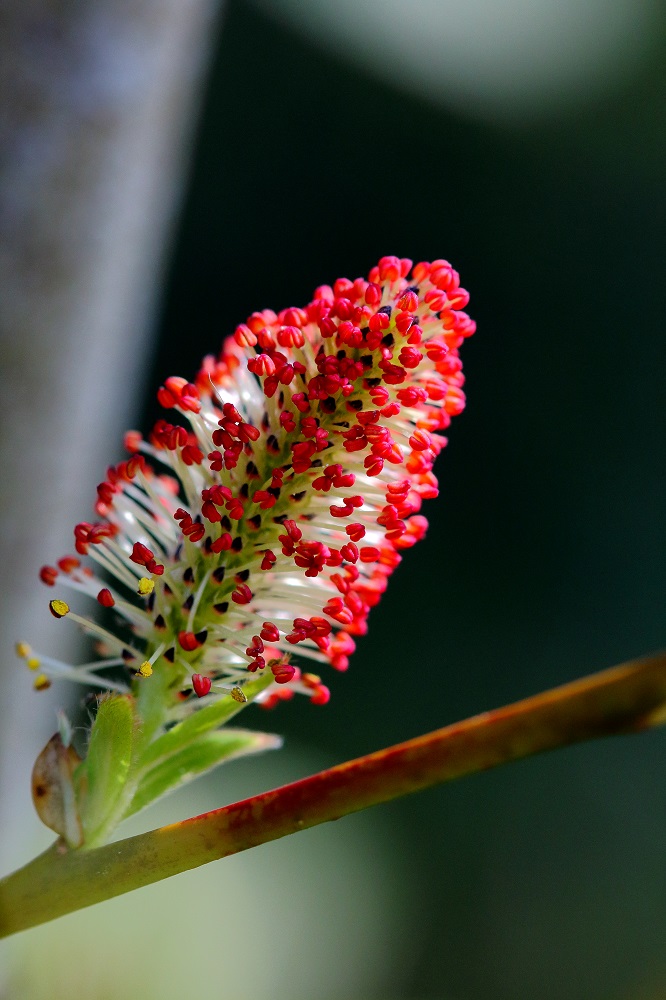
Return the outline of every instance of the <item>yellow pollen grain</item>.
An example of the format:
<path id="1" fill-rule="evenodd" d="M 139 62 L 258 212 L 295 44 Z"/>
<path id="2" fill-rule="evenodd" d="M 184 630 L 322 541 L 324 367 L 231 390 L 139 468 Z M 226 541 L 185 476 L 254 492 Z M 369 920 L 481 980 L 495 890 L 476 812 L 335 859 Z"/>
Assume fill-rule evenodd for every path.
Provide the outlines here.
<path id="1" fill-rule="evenodd" d="M 69 613 L 70 609 L 68 605 L 64 600 L 55 599 L 50 601 L 49 605 L 52 612 L 56 617 L 63 617 Z"/>
<path id="2" fill-rule="evenodd" d="M 26 659 L 27 666 L 31 670 L 37 670 L 40 666 L 40 662 L 39 657 L 33 656 Z"/>
<path id="3" fill-rule="evenodd" d="M 31 654 L 32 650 L 29 644 L 25 642 L 17 642 L 15 648 L 17 656 L 23 659 L 27 659 Z"/>
<path id="4" fill-rule="evenodd" d="M 153 674 L 153 669 L 151 663 L 146 660 L 139 666 L 138 673 L 143 677 L 149 677 Z"/>
<path id="5" fill-rule="evenodd" d="M 151 594 L 154 590 L 155 586 L 154 580 L 144 577 L 139 580 L 138 587 L 138 593 L 142 596 L 147 596 Z"/>
<path id="6" fill-rule="evenodd" d="M 51 686 L 51 682 L 47 676 L 43 674 L 39 674 L 34 680 L 33 685 L 35 690 L 46 690 Z"/>
<path id="7" fill-rule="evenodd" d="M 231 689 L 230 694 L 233 699 L 239 703 L 247 703 L 247 698 L 240 687 L 236 686 Z"/>

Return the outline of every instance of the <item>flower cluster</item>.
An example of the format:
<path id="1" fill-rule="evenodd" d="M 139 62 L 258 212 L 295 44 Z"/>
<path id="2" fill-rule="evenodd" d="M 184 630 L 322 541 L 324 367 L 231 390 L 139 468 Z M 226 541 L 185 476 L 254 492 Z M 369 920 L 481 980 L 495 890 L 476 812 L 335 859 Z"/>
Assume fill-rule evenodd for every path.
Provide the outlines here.
<path id="1" fill-rule="evenodd" d="M 253 313 L 225 343 L 219 356 L 206 357 L 194 383 L 173 376 L 159 389 L 158 399 L 170 419 L 159 419 L 146 441 L 136 431 L 126 434 L 127 460 L 111 468 L 97 490 L 97 521 L 75 526 L 76 553 L 40 570 L 43 583 L 86 593 L 105 609 L 106 625 L 74 613 L 60 596 L 49 603 L 53 615 L 76 621 L 99 642 L 100 660 L 72 667 L 19 645 L 19 652 L 35 671 L 35 686 L 42 689 L 58 676 L 121 691 L 152 685 L 159 674 L 169 717 L 178 717 L 186 703 L 208 702 L 224 691 L 242 703 L 248 674 L 267 678 L 263 701 L 269 706 L 300 691 L 322 705 L 330 694 L 318 675 L 303 668 L 302 658 L 345 671 L 356 636 L 364 634 L 369 611 L 379 600 L 403 552 L 424 536 L 427 524 L 420 512 L 422 500 L 438 495 L 432 464 L 447 440 L 439 434 L 465 406 L 459 346 L 476 328 L 464 310 L 469 297 L 452 265 L 443 260 L 413 265 L 409 260 L 385 256 L 365 279 L 342 279 L 317 289 L 307 307 Z M 81 560 L 88 555 L 102 571 L 99 577 Z"/>

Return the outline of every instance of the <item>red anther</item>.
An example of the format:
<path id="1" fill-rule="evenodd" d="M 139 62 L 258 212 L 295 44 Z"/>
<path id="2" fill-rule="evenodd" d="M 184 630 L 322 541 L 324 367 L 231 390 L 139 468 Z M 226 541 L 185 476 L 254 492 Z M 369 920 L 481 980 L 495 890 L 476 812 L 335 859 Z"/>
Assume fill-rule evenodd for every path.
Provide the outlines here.
<path id="1" fill-rule="evenodd" d="M 287 684 L 294 678 L 296 671 L 294 667 L 290 664 L 282 661 L 271 664 L 271 668 L 276 684 Z"/>
<path id="2" fill-rule="evenodd" d="M 191 542 L 195 543 L 201 540 L 207 531 L 204 526 L 199 520 L 182 529 L 183 533 Z M 150 571 L 155 572 L 155 568 Z"/>
<path id="3" fill-rule="evenodd" d="M 426 353 L 430 361 L 435 362 L 440 362 L 444 360 L 450 352 L 449 347 L 442 341 L 434 339 L 425 344 Z"/>
<path id="4" fill-rule="evenodd" d="M 419 305 L 418 295 L 411 289 L 409 289 L 403 293 L 398 300 L 397 306 L 406 312 L 411 313 L 415 312 Z"/>
<path id="5" fill-rule="evenodd" d="M 325 562 L 327 566 L 332 568 L 336 568 L 342 564 L 343 560 L 342 556 L 339 550 L 332 548 L 330 550 L 330 555 L 326 558 Z"/>
<path id="6" fill-rule="evenodd" d="M 257 342 L 257 337 L 246 324 L 239 324 L 234 331 L 234 339 L 238 346 L 245 348 L 251 348 L 255 346 Z"/>
<path id="7" fill-rule="evenodd" d="M 327 339 L 333 337 L 337 331 L 337 327 L 334 319 L 329 316 L 326 316 L 318 321 L 318 325 L 320 333 L 323 339 Z"/>
<path id="8" fill-rule="evenodd" d="M 314 630 L 314 634 L 319 637 L 326 637 L 332 633 L 332 627 L 327 620 L 319 616 L 312 616 L 309 621 Z"/>
<path id="9" fill-rule="evenodd" d="M 273 551 L 269 549 L 264 552 L 262 560 L 260 567 L 264 571 L 272 569 L 276 562 L 277 558 Z"/>
<path id="10" fill-rule="evenodd" d="M 182 649 L 187 652 L 191 652 L 197 649 L 199 645 L 196 640 L 194 633 L 182 630 L 178 634 L 178 641 Z"/>
<path id="11" fill-rule="evenodd" d="M 46 565 L 41 568 L 39 574 L 41 581 L 48 586 L 54 586 L 58 576 L 58 571 L 56 567 Z"/>
<path id="12" fill-rule="evenodd" d="M 135 430 L 130 430 L 125 433 L 123 441 L 125 450 L 130 453 L 134 453 L 138 451 L 142 443 L 142 436 L 140 432 Z"/>
<path id="13" fill-rule="evenodd" d="M 278 641 L 280 637 L 280 633 L 276 625 L 270 622 L 264 622 L 259 636 L 264 640 L 268 642 L 274 643 Z"/>
<path id="14" fill-rule="evenodd" d="M 233 403 L 222 403 L 222 414 L 227 418 L 225 419 L 230 420 L 235 424 L 239 424 L 243 419 Z"/>
<path id="15" fill-rule="evenodd" d="M 331 311 L 331 315 L 335 316 L 341 320 L 345 320 L 349 319 L 353 311 L 353 305 L 351 301 L 344 297 L 337 297 L 334 301 Z"/>
<path id="16" fill-rule="evenodd" d="M 99 499 L 103 504 L 112 505 L 114 497 L 118 490 L 108 482 L 102 482 L 97 487 L 97 494 Z"/>
<path id="17" fill-rule="evenodd" d="M 173 376 L 166 379 L 165 384 L 158 391 L 157 397 L 160 404 L 166 408 L 178 407 L 196 413 L 200 410 L 200 400 L 196 386 L 182 378 Z"/>
<path id="18" fill-rule="evenodd" d="M 282 527 L 287 533 L 290 539 L 296 542 L 300 541 L 302 537 L 302 532 L 294 520 L 290 519 L 286 519 L 283 523 Z"/>
<path id="19" fill-rule="evenodd" d="M 309 619 L 301 617 L 296 617 L 293 621 L 293 627 L 295 630 L 302 631 L 306 636 L 310 637 L 314 634 L 315 628 Z"/>
<path id="20" fill-rule="evenodd" d="M 459 414 L 464 410 L 466 402 L 466 397 L 461 389 L 454 387 L 448 387 L 444 401 L 444 408 L 451 417 Z"/>
<path id="21" fill-rule="evenodd" d="M 392 402 L 385 407 L 381 409 L 380 413 L 384 418 L 388 419 L 400 413 L 401 406 L 396 402 Z"/>
<path id="22" fill-rule="evenodd" d="M 237 588 L 231 593 L 231 600 L 238 605 L 245 605 L 250 603 L 253 595 L 251 590 L 247 584 L 239 584 Z"/>
<path id="23" fill-rule="evenodd" d="M 253 636 L 251 645 L 247 647 L 245 651 L 247 656 L 254 658 L 264 652 L 264 644 L 260 636 Z"/>
<path id="24" fill-rule="evenodd" d="M 382 295 L 382 288 L 377 284 L 370 282 L 367 286 L 364 297 L 366 303 L 370 306 L 378 306 L 381 301 Z"/>
<path id="25" fill-rule="evenodd" d="M 268 376 L 264 379 L 263 388 L 264 395 L 268 398 L 272 398 L 275 394 L 279 386 L 279 381 L 278 374 L 275 374 Z"/>
<path id="26" fill-rule="evenodd" d="M 295 473 L 300 474 L 307 471 L 311 466 L 311 461 L 317 450 L 317 445 L 311 441 L 304 441 L 292 443 L 292 465 Z"/>
<path id="27" fill-rule="evenodd" d="M 233 541 L 231 534 L 228 532 L 224 532 L 216 539 L 211 544 L 211 551 L 216 554 L 218 554 L 223 551 L 227 551 L 231 548 Z"/>
<path id="28" fill-rule="evenodd" d="M 369 391 L 370 396 L 377 407 L 381 407 L 388 403 L 390 397 L 387 389 L 382 386 L 374 386 Z"/>
<path id="29" fill-rule="evenodd" d="M 343 545 L 340 550 L 343 559 L 352 563 L 356 563 L 359 556 L 359 551 L 357 546 L 352 541 Z"/>
<path id="30" fill-rule="evenodd" d="M 79 568 L 81 564 L 80 560 L 72 556 L 65 556 L 58 560 L 57 563 L 58 568 L 63 572 L 67 574 L 71 573 L 75 569 Z"/>
<path id="31" fill-rule="evenodd" d="M 294 557 L 295 564 L 301 568 L 305 569 L 305 577 L 315 577 L 322 571 L 327 560 L 331 554 L 330 549 L 321 542 L 313 541 L 311 542 L 302 542 L 298 544 Z"/>
<path id="32" fill-rule="evenodd" d="M 200 464 L 203 459 L 203 453 L 197 446 L 187 445 L 181 450 L 181 457 L 186 466 L 190 466 L 194 464 Z"/>
<path id="33" fill-rule="evenodd" d="M 402 384 L 405 380 L 407 375 L 406 370 L 402 367 L 385 360 L 379 363 L 378 367 L 384 374 L 384 380 L 387 385 L 397 385 Z"/>
<path id="34" fill-rule="evenodd" d="M 389 495 L 394 498 L 399 497 L 405 498 L 411 488 L 411 482 L 407 478 L 396 482 L 389 483 L 386 488 L 387 498 Z"/>
<path id="35" fill-rule="evenodd" d="M 241 520 L 244 514 L 244 509 L 242 503 L 239 498 L 235 498 L 227 501 L 226 505 L 227 507 L 228 517 L 233 520 Z"/>
<path id="36" fill-rule="evenodd" d="M 97 600 L 99 604 L 105 607 L 109 608 L 115 606 L 115 601 L 111 592 L 108 588 L 102 588 L 97 595 Z"/>
<path id="37" fill-rule="evenodd" d="M 340 598 L 331 598 L 322 610 L 324 614 L 343 624 L 350 624 L 353 620 L 353 616 L 349 610 L 345 608 Z"/>
<path id="38" fill-rule="evenodd" d="M 383 312 L 379 312 L 370 318 L 368 326 L 373 333 L 383 332 L 388 329 L 390 322 L 390 316 Z"/>
<path id="39" fill-rule="evenodd" d="M 366 531 L 365 526 L 358 522 L 355 522 L 346 526 L 345 530 L 347 534 L 353 542 L 357 542 L 365 536 Z"/>
<path id="40" fill-rule="evenodd" d="M 254 493 L 252 499 L 253 503 L 259 505 L 261 509 L 266 510 L 270 509 L 276 504 L 276 497 L 265 490 L 259 490 Z"/>
<path id="41" fill-rule="evenodd" d="M 336 573 L 331 575 L 330 580 L 338 590 L 338 591 L 344 595 L 349 588 L 349 581 L 344 577 L 340 574 Z"/>
<path id="42" fill-rule="evenodd" d="M 279 420 L 282 427 L 289 433 L 293 432 L 295 430 L 296 426 L 295 420 L 293 415 L 290 411 L 286 410 L 280 414 Z"/>
<path id="43" fill-rule="evenodd" d="M 333 292 L 336 297 L 349 297 L 350 293 L 352 293 L 354 289 L 354 284 L 349 278 L 338 278 L 333 285 Z"/>
<path id="44" fill-rule="evenodd" d="M 403 389 L 399 389 L 396 394 L 397 397 L 404 406 L 414 407 L 424 402 L 427 397 L 426 390 L 418 386 L 411 386 Z"/>
<path id="45" fill-rule="evenodd" d="M 217 523 L 221 521 L 222 515 L 215 505 L 209 500 L 205 500 L 202 504 L 201 512 L 204 518 L 212 523 Z"/>
<path id="46" fill-rule="evenodd" d="M 342 518 L 350 516 L 353 513 L 354 507 L 345 500 L 345 506 L 331 505 L 329 508 L 330 515 L 337 518 Z"/>
<path id="47" fill-rule="evenodd" d="M 262 656 L 258 656 L 250 662 L 248 662 L 247 667 L 248 671 L 253 672 L 264 669 L 266 665 L 266 659 Z"/>
<path id="48" fill-rule="evenodd" d="M 233 495 L 230 487 L 217 484 L 209 488 L 202 491 L 202 499 L 206 500 L 210 500 L 218 506 L 222 506 L 232 499 Z"/>
<path id="49" fill-rule="evenodd" d="M 303 417 L 301 421 L 301 430 L 305 437 L 309 438 L 314 437 L 318 429 L 318 419 L 314 417 L 309 416 L 307 417 Z"/>
<path id="50" fill-rule="evenodd" d="M 316 451 L 321 452 L 327 449 L 328 445 L 328 431 L 321 427 L 317 429 L 315 436 Z"/>
<path id="51" fill-rule="evenodd" d="M 395 282 L 401 277 L 401 262 L 396 256 L 385 256 L 380 259 L 378 266 L 378 273 L 381 281 Z"/>
<path id="52" fill-rule="evenodd" d="M 316 490 L 323 492 L 329 492 L 333 485 L 332 479 L 325 475 L 314 478 L 312 482 L 312 487 Z"/>
<path id="53" fill-rule="evenodd" d="M 456 310 L 465 308 L 469 302 L 470 297 L 468 292 L 462 288 L 458 288 L 457 290 L 449 294 L 449 302 L 452 308 L 456 309 Z"/>
<path id="54" fill-rule="evenodd" d="M 371 546 L 365 546 L 360 549 L 359 555 L 361 563 L 372 563 L 378 561 L 381 555 L 379 548 Z"/>
<path id="55" fill-rule="evenodd" d="M 293 403 L 301 413 L 308 413 L 310 409 L 310 404 L 305 395 L 305 393 L 299 392 L 292 395 L 292 401 Z"/>
<path id="56" fill-rule="evenodd" d="M 270 376 L 274 375 L 276 368 L 274 361 L 266 354 L 262 354 L 248 359 L 247 366 L 248 370 L 259 377 Z"/>
<path id="57" fill-rule="evenodd" d="M 238 438 L 244 443 L 248 443 L 251 441 L 256 441 L 260 436 L 260 430 L 249 423 L 240 423 L 238 430 Z"/>
<path id="58" fill-rule="evenodd" d="M 133 547 L 133 550 L 130 556 L 130 560 L 139 565 L 147 566 L 150 561 L 154 559 L 154 553 L 142 543 L 136 542 Z"/>
<path id="59" fill-rule="evenodd" d="M 258 344 L 263 350 L 272 351 L 276 346 L 276 342 L 272 333 L 265 328 L 258 332 L 257 336 L 258 338 Z"/>
<path id="60" fill-rule="evenodd" d="M 412 448 L 417 451 L 425 451 L 433 446 L 433 439 L 425 431 L 417 429 L 409 439 L 409 443 Z"/>
<path id="61" fill-rule="evenodd" d="M 324 705 L 328 703 L 330 699 L 330 692 L 329 688 L 322 684 L 319 684 L 314 691 L 309 700 L 312 704 L 319 705 Z"/>
<path id="62" fill-rule="evenodd" d="M 266 309 L 266 310 L 253 312 L 247 320 L 247 324 L 253 332 L 258 333 L 266 327 L 276 322 L 277 317 L 274 311 Z"/>
<path id="63" fill-rule="evenodd" d="M 199 698 L 203 697 L 210 692 L 212 683 L 210 677 L 209 677 L 196 673 L 192 675 L 192 686 L 195 693 Z"/>
<path id="64" fill-rule="evenodd" d="M 398 359 L 401 365 L 408 369 L 414 369 L 418 367 L 423 357 L 422 353 L 417 347 L 405 346 L 401 350 Z"/>
<path id="65" fill-rule="evenodd" d="M 178 399 L 163 386 L 158 389 L 157 396 L 157 400 L 162 407 L 166 409 L 176 407 Z"/>
<path id="66" fill-rule="evenodd" d="M 301 330 L 297 326 L 285 325 L 277 332 L 277 341 L 280 346 L 286 348 L 300 348 L 304 346 L 305 340 L 304 336 Z"/>
<path id="67" fill-rule="evenodd" d="M 281 311 L 277 317 L 277 321 L 281 324 L 289 326 L 294 326 L 299 328 L 305 325 L 309 319 L 305 310 L 297 307 L 290 307 Z"/>
<path id="68" fill-rule="evenodd" d="M 148 469 L 144 457 L 139 454 L 135 454 L 124 464 L 127 477 L 130 480 L 135 478 L 140 471 L 144 472 Z"/>

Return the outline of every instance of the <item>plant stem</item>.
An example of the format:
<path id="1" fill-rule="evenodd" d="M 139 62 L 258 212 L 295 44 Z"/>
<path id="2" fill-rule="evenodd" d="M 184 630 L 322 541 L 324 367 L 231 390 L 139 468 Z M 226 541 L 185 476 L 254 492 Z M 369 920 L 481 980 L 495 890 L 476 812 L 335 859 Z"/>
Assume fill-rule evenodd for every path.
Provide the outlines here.
<path id="1" fill-rule="evenodd" d="M 313 776 L 171 826 L 88 851 L 68 851 L 60 842 L 0 882 L 0 937 L 15 932 L 246 849 L 430 786 L 547 750 L 596 737 L 638 731 L 666 721 L 666 653 L 631 662 L 337 766 Z"/>

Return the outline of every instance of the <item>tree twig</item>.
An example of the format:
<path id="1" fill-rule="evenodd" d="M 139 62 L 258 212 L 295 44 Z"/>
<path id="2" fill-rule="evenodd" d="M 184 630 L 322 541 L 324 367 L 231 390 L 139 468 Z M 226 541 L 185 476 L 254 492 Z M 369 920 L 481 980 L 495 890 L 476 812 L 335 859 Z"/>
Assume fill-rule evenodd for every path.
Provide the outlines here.
<path id="1" fill-rule="evenodd" d="M 335 767 L 296 782 L 188 820 L 89 851 L 68 851 L 59 843 L 0 882 L 0 936 L 4 936 L 238 852 L 360 810 L 453 779 L 551 749 L 602 736 L 639 731 L 666 722 L 666 653 L 624 664 Z"/>

